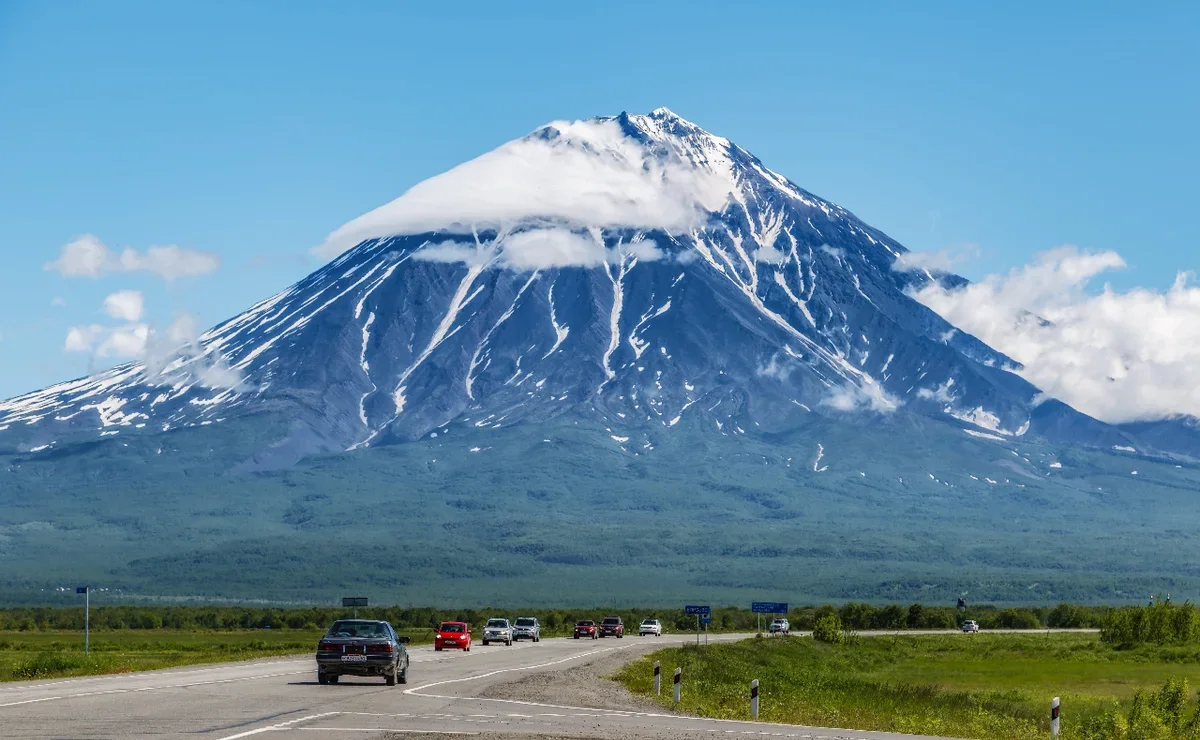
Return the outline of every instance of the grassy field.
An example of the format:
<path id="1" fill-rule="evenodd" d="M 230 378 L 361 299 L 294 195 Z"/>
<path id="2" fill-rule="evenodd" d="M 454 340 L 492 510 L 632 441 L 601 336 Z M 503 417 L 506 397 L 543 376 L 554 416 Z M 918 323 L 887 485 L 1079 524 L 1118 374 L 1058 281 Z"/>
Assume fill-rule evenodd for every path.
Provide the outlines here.
<path id="1" fill-rule="evenodd" d="M 77 632 L 0 632 L 0 681 L 21 680 L 118 673 L 199 664 L 308 653 L 314 650 L 323 630 L 257 630 L 205 632 L 161 630 L 93 632 L 90 655 L 85 655 L 83 635 Z M 398 630 L 410 637 L 413 643 L 429 642 L 433 639 L 431 630 Z"/>
<path id="2" fill-rule="evenodd" d="M 1091 634 L 981 635 L 909 635 L 890 637 L 863 637 L 848 645 L 826 645 L 807 638 L 752 640 L 734 644 L 661 650 L 627 666 L 616 678 L 637 693 L 652 694 L 652 662 L 660 660 L 667 681 L 660 702 L 671 705 L 669 678 L 677 666 L 683 667 L 683 710 L 711 717 L 749 719 L 749 685 L 752 678 L 761 680 L 761 720 L 871 730 L 883 730 L 992 740 L 1048 736 L 1050 698 L 1062 697 L 1063 738 L 1082 737 L 1080 727 L 1119 704 L 1126 707 L 1138 689 L 1156 690 L 1172 677 L 1186 679 L 1192 687 L 1200 684 L 1200 649 L 1193 647 L 1113 649 Z"/>

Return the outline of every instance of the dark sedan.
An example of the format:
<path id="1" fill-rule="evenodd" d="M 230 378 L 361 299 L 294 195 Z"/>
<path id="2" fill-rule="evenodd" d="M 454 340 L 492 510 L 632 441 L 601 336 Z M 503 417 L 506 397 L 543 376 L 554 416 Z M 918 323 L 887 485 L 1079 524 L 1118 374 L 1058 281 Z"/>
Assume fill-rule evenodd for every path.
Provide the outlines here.
<path id="1" fill-rule="evenodd" d="M 369 620 L 348 619 L 336 621 L 319 642 L 316 655 L 318 667 L 318 683 L 323 685 L 337 683 L 341 675 L 366 676 L 383 676 L 388 686 L 407 683 L 407 674 L 409 659 L 405 645 L 409 642 L 409 638 L 399 636 L 388 622 Z"/>

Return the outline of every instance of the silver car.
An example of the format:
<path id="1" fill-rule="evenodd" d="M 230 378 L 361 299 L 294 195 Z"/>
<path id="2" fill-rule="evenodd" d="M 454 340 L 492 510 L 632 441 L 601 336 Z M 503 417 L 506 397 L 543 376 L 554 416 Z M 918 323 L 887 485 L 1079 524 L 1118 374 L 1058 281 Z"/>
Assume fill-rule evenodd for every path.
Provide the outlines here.
<path id="1" fill-rule="evenodd" d="M 482 639 L 482 643 L 485 647 L 491 642 L 503 642 L 508 646 L 512 645 L 514 636 L 512 627 L 508 619 L 500 618 L 493 618 L 488 620 L 484 627 Z"/>
<path id="2" fill-rule="evenodd" d="M 513 641 L 527 639 L 536 642 L 540 642 L 540 623 L 536 618 L 528 617 L 516 618 L 513 629 Z"/>

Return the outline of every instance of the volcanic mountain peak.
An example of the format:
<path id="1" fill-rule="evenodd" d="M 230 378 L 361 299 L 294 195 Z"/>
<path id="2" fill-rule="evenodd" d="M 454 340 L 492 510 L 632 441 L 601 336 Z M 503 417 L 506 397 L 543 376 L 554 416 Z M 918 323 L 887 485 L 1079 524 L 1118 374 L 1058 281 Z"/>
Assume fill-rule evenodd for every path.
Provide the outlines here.
<path id="1" fill-rule="evenodd" d="M 965 427 L 972 434 L 1003 440 L 1031 432 L 1105 443 L 1125 437 L 1060 405 L 1039 406 L 1038 390 L 1005 370 L 1008 359 L 951 326 L 906 294 L 914 274 L 892 269 L 904 248 L 843 210 L 799 188 L 741 148 L 661 108 L 649 114 L 552 123 L 422 183 L 332 233 L 320 251 L 337 257 L 314 274 L 178 349 L 0 404 L 0 445 L 39 450 L 77 438 L 221 423 L 255 414 L 282 415 L 292 431 L 263 445 L 295 456 L 418 438 L 456 420 L 480 429 L 572 415 L 604 424 L 619 445 L 653 450 L 655 439 L 692 415 L 713 434 L 726 436 L 789 428 L 806 414 L 836 415 L 856 411 L 919 413 Z"/>

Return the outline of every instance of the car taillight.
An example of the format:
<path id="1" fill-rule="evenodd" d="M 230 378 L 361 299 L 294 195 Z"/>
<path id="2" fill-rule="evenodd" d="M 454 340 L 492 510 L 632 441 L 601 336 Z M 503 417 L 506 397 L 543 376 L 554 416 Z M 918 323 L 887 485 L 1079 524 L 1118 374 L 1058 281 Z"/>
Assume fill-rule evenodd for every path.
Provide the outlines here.
<path id="1" fill-rule="evenodd" d="M 340 649 L 338 645 L 330 642 L 320 641 L 318 647 L 318 651 L 325 652 L 336 652 Z"/>
<path id="2" fill-rule="evenodd" d="M 375 644 L 367 646 L 367 653 L 393 653 L 395 648 L 390 644 Z"/>

